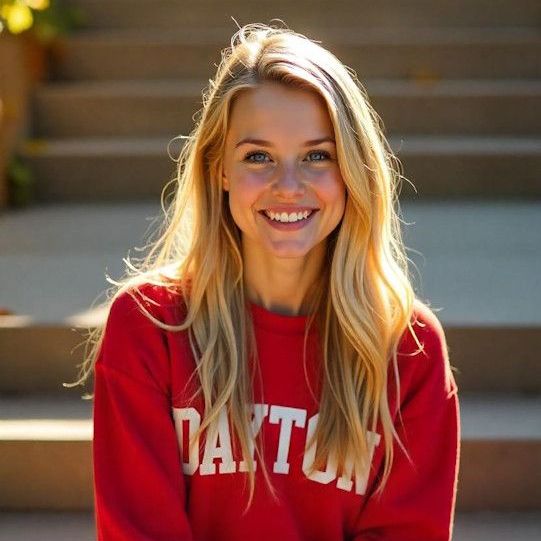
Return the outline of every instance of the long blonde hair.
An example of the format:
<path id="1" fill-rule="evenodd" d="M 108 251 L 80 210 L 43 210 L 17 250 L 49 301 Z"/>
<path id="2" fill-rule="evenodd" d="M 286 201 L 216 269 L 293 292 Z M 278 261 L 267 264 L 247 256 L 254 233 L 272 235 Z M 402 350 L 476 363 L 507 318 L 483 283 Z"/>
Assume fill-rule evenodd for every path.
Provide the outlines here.
<path id="1" fill-rule="evenodd" d="M 231 46 L 224 49 L 217 73 L 203 92 L 203 108 L 194 116 L 195 126 L 180 152 L 175 180 L 175 195 L 166 207 L 162 191 L 163 226 L 148 255 L 135 267 L 129 260 L 125 278 L 116 282 L 111 302 L 120 294 L 145 281 L 181 290 L 186 307 L 186 318 L 180 325 L 168 325 L 141 308 L 156 325 L 170 332 L 187 331 L 199 378 L 196 395 L 204 395 L 205 417 L 189 444 L 193 446 L 205 429 L 217 422 L 222 408 L 226 407 L 248 466 L 250 489 L 247 510 L 251 505 L 255 484 L 254 466 L 249 445 L 251 438 L 251 412 L 247 405 L 253 403 L 253 391 L 247 367 L 250 356 L 257 357 L 253 326 L 245 295 L 240 232 L 229 211 L 227 195 L 222 186 L 224 146 L 232 100 L 243 90 L 271 81 L 316 92 L 324 98 L 334 128 L 340 170 L 347 189 L 347 201 L 341 225 L 327 239 L 327 262 L 311 291 L 311 308 L 304 345 L 311 325 L 318 322 L 323 374 L 317 428 L 308 445 L 318 442 L 312 472 L 321 468 L 331 456 L 343 473 L 348 456 L 358 472 L 370 465 L 367 430 L 374 431 L 379 418 L 383 427 L 385 447 L 384 471 L 378 493 L 385 487 L 393 460 L 393 436 L 408 455 L 394 428 L 387 396 L 387 366 L 391 358 L 399 395 L 400 391 L 397 361 L 398 343 L 407 327 L 415 337 L 410 320 L 416 300 L 408 274 L 408 262 L 401 236 L 398 208 L 400 165 L 385 139 L 382 125 L 355 73 L 316 42 L 289 29 L 251 23 L 239 29 L 231 38 Z M 74 385 L 82 383 L 93 370 L 103 338 L 103 328 L 90 333 L 91 351 L 82 366 L 83 375 Z M 272 495 L 276 496 L 264 460 L 260 460 L 263 474 Z M 256 442 L 256 454 L 262 459 L 262 452 Z"/>

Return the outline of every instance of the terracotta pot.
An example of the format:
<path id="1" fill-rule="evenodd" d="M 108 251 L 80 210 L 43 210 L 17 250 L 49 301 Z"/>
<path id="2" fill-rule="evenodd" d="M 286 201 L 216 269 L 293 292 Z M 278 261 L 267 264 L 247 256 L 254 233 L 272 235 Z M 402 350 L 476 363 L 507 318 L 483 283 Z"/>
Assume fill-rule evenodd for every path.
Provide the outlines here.
<path id="1" fill-rule="evenodd" d="M 32 86 L 47 79 L 49 70 L 48 59 L 48 47 L 39 42 L 31 33 L 25 33 L 20 36 L 23 42 L 25 61 L 29 84 Z"/>
<path id="2" fill-rule="evenodd" d="M 11 157 L 19 142 L 31 134 L 30 111 L 32 93 L 36 85 L 47 78 L 48 68 L 48 53 L 46 48 L 42 45 L 28 32 L 15 36 L 3 31 L 0 35 L 0 208 L 6 206 L 8 199 L 8 191 L 6 175 L 6 169 Z"/>

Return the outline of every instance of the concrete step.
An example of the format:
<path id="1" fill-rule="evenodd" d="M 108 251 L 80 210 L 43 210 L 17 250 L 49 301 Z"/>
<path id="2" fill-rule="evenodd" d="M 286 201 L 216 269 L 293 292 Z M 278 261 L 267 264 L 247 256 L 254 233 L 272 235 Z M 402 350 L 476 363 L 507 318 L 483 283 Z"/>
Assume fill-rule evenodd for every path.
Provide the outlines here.
<path id="1" fill-rule="evenodd" d="M 92 401 L 46 395 L 18 396 L 2 395 L 0 399 L 0 471 L 3 481 L 0 491 L 0 508 L 4 510 L 78 510 L 91 509 L 93 505 L 91 459 L 92 423 Z M 538 510 L 541 499 L 541 486 L 538 475 L 531 475 L 541 469 L 541 395 L 528 396 L 512 395 L 470 395 L 463 393 L 460 398 L 461 418 L 461 464 L 457 503 L 457 511 L 501 510 Z"/>
<path id="2" fill-rule="evenodd" d="M 162 138 L 126 138 L 98 137 L 92 138 L 52 139 L 36 139 L 27 141 L 21 145 L 21 153 L 31 168 L 36 179 L 35 188 L 36 200 L 42 202 L 89 202 L 93 201 L 114 202 L 121 202 L 157 200 L 164 187 L 175 175 L 176 167 L 167 150 L 169 140 Z M 174 156 L 178 157 L 180 145 L 172 145 L 175 152 Z"/>
<path id="3" fill-rule="evenodd" d="M 467 392 L 493 390 L 504 392 L 541 392 L 541 371 L 537 354 L 540 343 L 541 325 L 521 327 L 494 325 L 458 325 L 449 323 L 444 326 L 455 378 L 460 388 Z M 79 377 L 81 365 L 88 355 L 85 351 L 85 341 L 89 328 L 66 324 L 50 325 L 19 325 L 15 318 L 1 317 L 0 322 L 0 392 L 42 392 L 75 395 L 91 390 L 93 384 L 91 378 L 83 388 L 73 386 Z M 510 363 L 509 358 L 514 358 L 516 362 Z"/>
<path id="4" fill-rule="evenodd" d="M 2 527 L 0 534 L 0 541 L 12 541 L 16 539 L 24 539 L 30 541 L 95 541 L 96 537 L 93 511 L 85 512 L 6 512 L 0 513 L 0 520 Z M 507 541 L 511 538 L 515 541 L 537 541 L 541 535 L 541 515 L 540 511 L 522 512 L 488 512 L 457 512 L 455 516 L 453 541 Z"/>
<path id="5" fill-rule="evenodd" d="M 418 297 L 429 301 L 446 330 L 452 365 L 459 369 L 455 375 L 460 388 L 470 392 L 487 391 L 541 393 L 541 365 L 538 358 L 541 336 L 541 288 L 537 269 L 541 268 L 538 233 L 541 229 L 541 204 L 537 202 L 456 202 L 436 201 L 422 203 L 406 201 L 402 206 L 404 239 L 411 266 L 411 274 Z M 119 280 L 124 270 L 123 257 L 141 258 L 147 251 L 143 247 L 159 225 L 160 212 L 159 203 L 125 204 L 59 204 L 8 212 L 0 216 L 0 281 L 3 285 L 0 306 L 12 311 L 14 315 L 0 317 L 0 392 L 47 392 L 61 394 L 68 392 L 61 384 L 75 382 L 85 353 L 83 346 L 88 328 L 103 324 L 106 313 L 104 291 L 109 287 L 104 274 Z M 74 394 L 82 389 L 69 389 Z"/>
<path id="6" fill-rule="evenodd" d="M 125 201 L 157 199 L 167 183 L 176 177 L 175 161 L 182 146 L 172 138 L 96 137 L 64 139 L 32 139 L 23 143 L 20 150 L 36 177 L 35 196 L 37 201 L 46 202 Z M 388 138 L 392 147 L 403 165 L 403 174 L 410 180 L 402 182 L 401 199 L 452 198 L 539 198 L 541 194 L 541 138 L 480 137 L 460 136 L 453 137 L 417 136 L 407 134 Z"/>
<path id="7" fill-rule="evenodd" d="M 5 511 L 0 513 L 0 522 L 3 526 L 0 530 L 0 541 L 12 541 L 16 539 L 22 539 L 29 541 L 96 541 L 95 521 L 93 511 L 69 512 L 26 511 L 12 512 Z"/>
<path id="8" fill-rule="evenodd" d="M 516 29 L 406 29 L 402 31 L 366 28 L 362 33 L 357 30 L 336 32 L 331 29 L 320 30 L 312 39 L 320 41 L 346 64 L 355 70 L 361 80 L 376 78 L 438 79 L 515 78 L 535 79 L 541 77 L 539 58 L 541 54 L 541 35 L 536 30 L 524 28 Z M 203 78 L 213 77 L 216 65 L 221 61 L 220 51 L 230 43 L 222 32 L 211 29 L 163 30 L 124 29 L 81 31 L 66 38 L 54 48 L 51 78 L 55 80 L 117 80 Z"/>
<path id="9" fill-rule="evenodd" d="M 0 510 L 85 510 L 91 508 L 93 500 L 92 473 L 92 402 L 71 396 L 22 396 L 10 397 L 0 394 L 0 476 L 2 483 L 0 490 Z"/>
<path id="10" fill-rule="evenodd" d="M 388 133 L 402 133 L 422 135 L 537 135 L 541 130 L 541 115 L 534 112 L 541 110 L 541 81 L 501 80 L 482 81 L 466 80 L 430 81 L 370 80 L 365 85 L 373 105 L 382 119 Z M 94 81 L 42 84 L 35 90 L 34 101 L 33 132 L 36 137 L 151 136 L 171 136 L 177 133 L 188 133 L 193 126 L 192 116 L 201 106 L 201 91 L 205 85 L 199 80 L 138 81 Z"/>
<path id="11" fill-rule="evenodd" d="M 78 6 L 86 15 L 87 26 L 93 28 L 172 28 L 179 29 L 199 27 L 209 28 L 227 28 L 231 35 L 236 28 L 232 16 L 240 25 L 252 22 L 269 23 L 272 18 L 280 18 L 290 27 L 298 31 L 332 26 L 363 29 L 377 27 L 395 28 L 412 27 L 484 27 L 488 26 L 507 27 L 525 26 L 536 27 L 541 19 L 541 10 L 536 0 L 502 0 L 496 3 L 485 0 L 477 0 L 473 2 L 445 0 L 435 2 L 420 0 L 404 3 L 393 0 L 381 0 L 376 3 L 359 3 L 354 0 L 338 0 L 331 11 L 325 0 L 290 2 L 283 0 L 262 0 L 252 3 L 245 0 L 231 0 L 225 4 L 214 0 L 186 0 L 182 2 L 171 0 L 131 0 L 127 10 L 125 0 L 70 0 L 70 5 Z"/>

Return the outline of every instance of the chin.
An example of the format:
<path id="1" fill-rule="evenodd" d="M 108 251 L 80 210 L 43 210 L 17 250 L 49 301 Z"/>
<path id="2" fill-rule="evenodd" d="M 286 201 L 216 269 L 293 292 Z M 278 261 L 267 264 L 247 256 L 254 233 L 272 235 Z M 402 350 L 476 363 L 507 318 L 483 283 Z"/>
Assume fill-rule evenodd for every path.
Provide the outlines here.
<path id="1" fill-rule="evenodd" d="M 284 249 L 276 248 L 270 248 L 267 250 L 269 254 L 275 257 L 285 259 L 295 259 L 302 258 L 308 256 L 314 247 L 312 246 L 307 248 L 282 248 Z"/>

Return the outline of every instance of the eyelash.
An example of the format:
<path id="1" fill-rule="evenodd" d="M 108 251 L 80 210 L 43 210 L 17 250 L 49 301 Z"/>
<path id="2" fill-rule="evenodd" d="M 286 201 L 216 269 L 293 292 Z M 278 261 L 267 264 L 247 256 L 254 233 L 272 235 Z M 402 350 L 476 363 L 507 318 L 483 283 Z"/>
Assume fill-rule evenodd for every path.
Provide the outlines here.
<path id="1" fill-rule="evenodd" d="M 268 156 L 269 155 L 265 152 L 261 151 L 255 151 L 253 152 L 247 153 L 243 160 L 250 163 L 261 164 L 266 162 L 260 161 L 253 161 L 248 159 L 251 157 L 260 154 Z M 331 158 L 330 153 L 326 151 L 322 150 L 315 150 L 308 153 L 311 154 L 320 154 L 326 158 L 328 160 Z M 324 160 L 315 160 L 316 162 L 321 161 L 326 161 Z"/>

